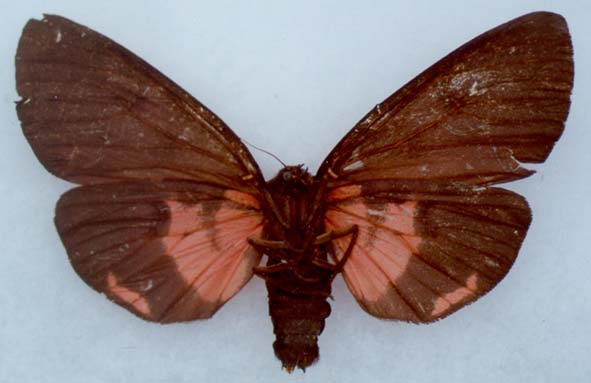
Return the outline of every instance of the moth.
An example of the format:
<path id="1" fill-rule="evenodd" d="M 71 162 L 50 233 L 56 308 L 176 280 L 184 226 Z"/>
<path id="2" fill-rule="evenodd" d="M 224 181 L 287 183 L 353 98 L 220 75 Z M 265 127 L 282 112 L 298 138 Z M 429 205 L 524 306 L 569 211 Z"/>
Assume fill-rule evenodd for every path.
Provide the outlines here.
<path id="1" fill-rule="evenodd" d="M 489 292 L 507 274 L 515 260 L 532 218 L 525 198 L 497 185 L 532 175 L 521 163 L 544 163 L 563 130 L 569 108 L 574 69 L 572 46 L 566 22 L 560 15 L 540 11 L 519 17 L 480 35 L 427 69 L 365 115 L 336 145 L 313 176 L 303 165 L 286 166 L 267 182 L 246 146 L 221 119 L 164 75 L 126 49 L 101 34 L 62 17 L 46 15 L 42 20 L 30 20 L 24 28 L 16 56 L 17 111 L 24 134 L 40 162 L 55 176 L 79 185 L 61 196 L 55 209 L 55 223 L 74 269 L 88 285 L 144 320 L 167 323 L 209 318 L 255 275 L 265 280 L 275 336 L 274 351 L 286 370 L 308 367 L 319 358 L 317 340 L 330 313 L 331 281 L 340 273 L 362 309 L 379 318 L 426 324 L 447 316 Z"/>

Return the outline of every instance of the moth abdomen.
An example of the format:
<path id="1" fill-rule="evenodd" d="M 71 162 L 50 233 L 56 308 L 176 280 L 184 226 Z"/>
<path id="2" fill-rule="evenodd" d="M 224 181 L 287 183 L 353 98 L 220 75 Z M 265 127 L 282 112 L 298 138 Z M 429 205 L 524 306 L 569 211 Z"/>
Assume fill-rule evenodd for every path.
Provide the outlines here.
<path id="1" fill-rule="evenodd" d="M 318 296 L 289 293 L 275 286 L 268 284 L 269 311 L 273 324 L 276 337 L 273 347 L 276 355 L 282 362 L 284 368 L 290 372 L 297 367 L 303 370 L 315 362 L 319 356 L 319 351 L 317 341 L 324 328 L 325 320 L 330 314 L 331 309 L 326 296 L 316 295 Z"/>

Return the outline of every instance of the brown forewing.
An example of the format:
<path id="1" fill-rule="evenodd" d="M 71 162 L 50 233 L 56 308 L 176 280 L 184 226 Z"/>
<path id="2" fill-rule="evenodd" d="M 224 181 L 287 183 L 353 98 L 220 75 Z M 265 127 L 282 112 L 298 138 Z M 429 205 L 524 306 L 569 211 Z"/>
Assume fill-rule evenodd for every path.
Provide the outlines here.
<path id="1" fill-rule="evenodd" d="M 325 160 L 318 175 L 327 178 L 331 188 L 346 182 L 364 183 L 384 179 L 407 180 L 420 179 L 477 185 L 485 185 L 508 181 L 526 176 L 532 173 L 519 166 L 520 162 L 543 162 L 562 132 L 569 107 L 573 76 L 572 46 L 566 23 L 562 17 L 553 13 L 539 12 L 523 16 L 491 30 L 465 44 L 422 73 L 373 109 L 346 135 Z M 329 169 L 340 177 L 335 181 L 328 173 Z"/>
<path id="2" fill-rule="evenodd" d="M 515 259 L 531 220 L 530 211 L 525 199 L 512 192 L 487 186 L 526 177 L 533 172 L 520 166 L 520 162 L 544 162 L 562 132 L 568 112 L 573 78 L 572 46 L 566 23 L 560 15 L 544 12 L 537 12 L 520 17 L 483 34 L 458 49 L 422 73 L 367 114 L 339 143 L 323 163 L 317 177 L 325 180 L 328 194 L 327 226 L 337 229 L 355 222 L 361 228 L 360 236 L 343 273 L 347 283 L 361 305 L 371 313 L 381 317 L 421 322 L 428 322 L 449 314 L 486 293 L 505 276 Z M 338 258 L 346 244 L 341 239 L 335 248 Z M 387 217 L 384 212 L 399 212 L 396 218 Z"/>
<path id="3" fill-rule="evenodd" d="M 232 131 L 208 109 L 147 63 L 123 47 L 97 32 L 61 17 L 47 15 L 41 20 L 30 20 L 25 27 L 19 43 L 16 58 L 16 76 L 17 90 L 22 99 L 16 107 L 25 135 L 42 164 L 53 174 L 70 181 L 83 184 L 109 182 L 134 179 L 155 180 L 167 178 L 191 180 L 212 183 L 255 193 L 254 185 L 261 185 L 263 180 L 257 165 L 246 148 Z M 252 182 L 244 182 L 242 178 L 249 178 Z"/>

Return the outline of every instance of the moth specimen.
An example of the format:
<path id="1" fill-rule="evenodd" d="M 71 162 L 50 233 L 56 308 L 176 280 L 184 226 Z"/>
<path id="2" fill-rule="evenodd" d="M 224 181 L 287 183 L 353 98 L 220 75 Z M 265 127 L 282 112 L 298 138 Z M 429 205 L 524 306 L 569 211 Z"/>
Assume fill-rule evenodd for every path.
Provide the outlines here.
<path id="1" fill-rule="evenodd" d="M 276 339 L 273 350 L 288 371 L 309 366 L 318 358 L 317 339 L 330 312 L 331 282 L 340 272 L 361 307 L 375 317 L 420 323 L 431 322 L 446 316 L 489 292 L 510 270 L 532 218 L 526 199 L 513 192 L 493 185 L 532 175 L 521 163 L 543 163 L 562 132 L 568 112 L 573 81 L 572 47 L 566 22 L 560 15 L 540 11 L 514 19 L 477 37 L 426 70 L 365 115 L 328 155 L 314 176 L 302 166 L 287 166 L 267 182 L 246 146 L 214 113 L 133 53 L 94 31 L 57 15 L 26 23 L 16 54 L 17 111 L 25 135 L 38 159 L 52 174 L 81 186 L 64 193 L 57 204 L 54 221 L 74 269 L 87 284 L 138 316 L 150 321 L 167 323 L 209 318 L 255 274 L 265 280 Z M 268 257 L 265 264 L 259 264 L 263 253 Z"/>

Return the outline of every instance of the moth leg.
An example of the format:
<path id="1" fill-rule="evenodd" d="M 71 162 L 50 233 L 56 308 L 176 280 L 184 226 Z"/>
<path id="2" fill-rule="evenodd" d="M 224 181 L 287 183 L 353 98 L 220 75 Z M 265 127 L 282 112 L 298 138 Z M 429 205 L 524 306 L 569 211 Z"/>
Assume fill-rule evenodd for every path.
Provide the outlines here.
<path id="1" fill-rule="evenodd" d="M 253 272 L 264 279 L 267 276 L 274 273 L 289 269 L 290 267 L 288 263 L 279 263 L 274 265 L 268 266 L 256 266 L 253 268 Z"/>
<path id="2" fill-rule="evenodd" d="M 293 252 L 301 252 L 301 250 L 294 249 L 285 241 L 274 241 L 253 237 L 249 237 L 247 242 L 258 251 L 262 253 L 272 253 L 272 256 L 281 260 L 283 262 L 268 266 L 257 266 L 253 268 L 254 273 L 264 279 L 268 276 L 275 273 L 289 269 L 292 269 L 293 256 L 288 255 Z"/>
<path id="3" fill-rule="evenodd" d="M 339 273 L 341 272 L 352 251 L 357 239 L 359 229 L 357 225 L 351 225 L 340 229 L 332 230 L 317 237 L 314 243 L 318 245 L 328 243 L 336 239 L 351 235 L 351 239 L 345 252 L 342 258 L 339 260 L 335 258 L 331 252 L 330 256 L 334 259 L 335 263 L 333 264 L 322 259 L 314 259 L 313 263 L 320 267 L 330 269 L 334 272 L 331 280 Z"/>
<path id="4" fill-rule="evenodd" d="M 259 238 L 253 237 L 248 237 L 247 240 L 249 244 L 259 250 L 264 250 L 268 249 L 275 250 L 293 250 L 286 241 L 277 241 L 267 240 Z"/>
<path id="5" fill-rule="evenodd" d="M 287 264 L 290 262 L 297 261 L 301 257 L 302 249 L 297 249 L 292 247 L 285 241 L 277 241 L 267 240 L 259 238 L 254 237 L 250 237 L 246 240 L 250 243 L 249 244 L 262 254 L 266 254 L 271 257 L 276 258 L 282 261 Z M 294 259 L 293 253 L 297 255 Z"/>
<path id="6" fill-rule="evenodd" d="M 358 231 L 358 226 L 354 224 L 340 229 L 334 230 L 329 231 L 316 237 L 314 244 L 319 245 L 324 244 L 331 241 L 348 235 Z"/>
<path id="7" fill-rule="evenodd" d="M 351 234 L 351 239 L 347 248 L 342 258 L 335 264 L 335 268 L 333 272 L 333 276 L 332 278 L 342 271 L 345 263 L 351 254 L 353 248 L 356 243 L 358 236 L 359 229 L 357 225 L 352 225 L 352 230 L 347 234 Z"/>
<path id="8" fill-rule="evenodd" d="M 320 282 L 324 279 L 322 277 L 318 277 L 314 278 L 310 277 L 307 277 L 302 274 L 298 272 L 297 268 L 292 269 L 292 270 L 295 276 L 299 279 L 307 283 L 315 283 Z"/>
<path id="9" fill-rule="evenodd" d="M 313 264 L 318 267 L 323 269 L 332 271 L 335 267 L 335 263 L 331 263 L 327 261 L 320 258 L 314 258 L 312 261 Z"/>
<path id="10" fill-rule="evenodd" d="M 253 272 L 260 277 L 264 278 L 275 273 L 287 270 L 291 270 L 297 278 L 308 283 L 314 283 L 319 282 L 324 278 L 320 277 L 313 278 L 307 277 L 299 272 L 298 271 L 297 267 L 294 267 L 295 262 L 283 262 L 268 266 L 256 266 L 253 268 Z M 335 266 L 327 262 L 326 261 L 327 266 L 320 266 L 328 270 L 332 270 Z"/>
<path id="11" fill-rule="evenodd" d="M 264 197 L 266 201 L 269 205 L 275 216 L 279 222 L 284 228 L 288 229 L 289 227 L 288 223 L 284 220 L 277 207 L 273 198 L 272 198 L 270 193 L 265 189 L 264 196 Z"/>
<path id="12" fill-rule="evenodd" d="M 315 278 L 307 277 L 298 272 L 293 263 L 283 262 L 268 266 L 258 266 L 253 268 L 254 275 L 255 274 L 274 286 L 292 294 L 300 294 L 325 297 L 331 297 L 330 293 L 325 288 L 309 287 L 306 286 L 316 284 L 326 280 L 322 277 Z M 291 283 L 283 278 L 285 275 L 278 274 L 285 271 L 291 271 L 296 278 L 307 283 L 305 284 Z M 332 279 L 332 272 L 330 277 Z"/>

